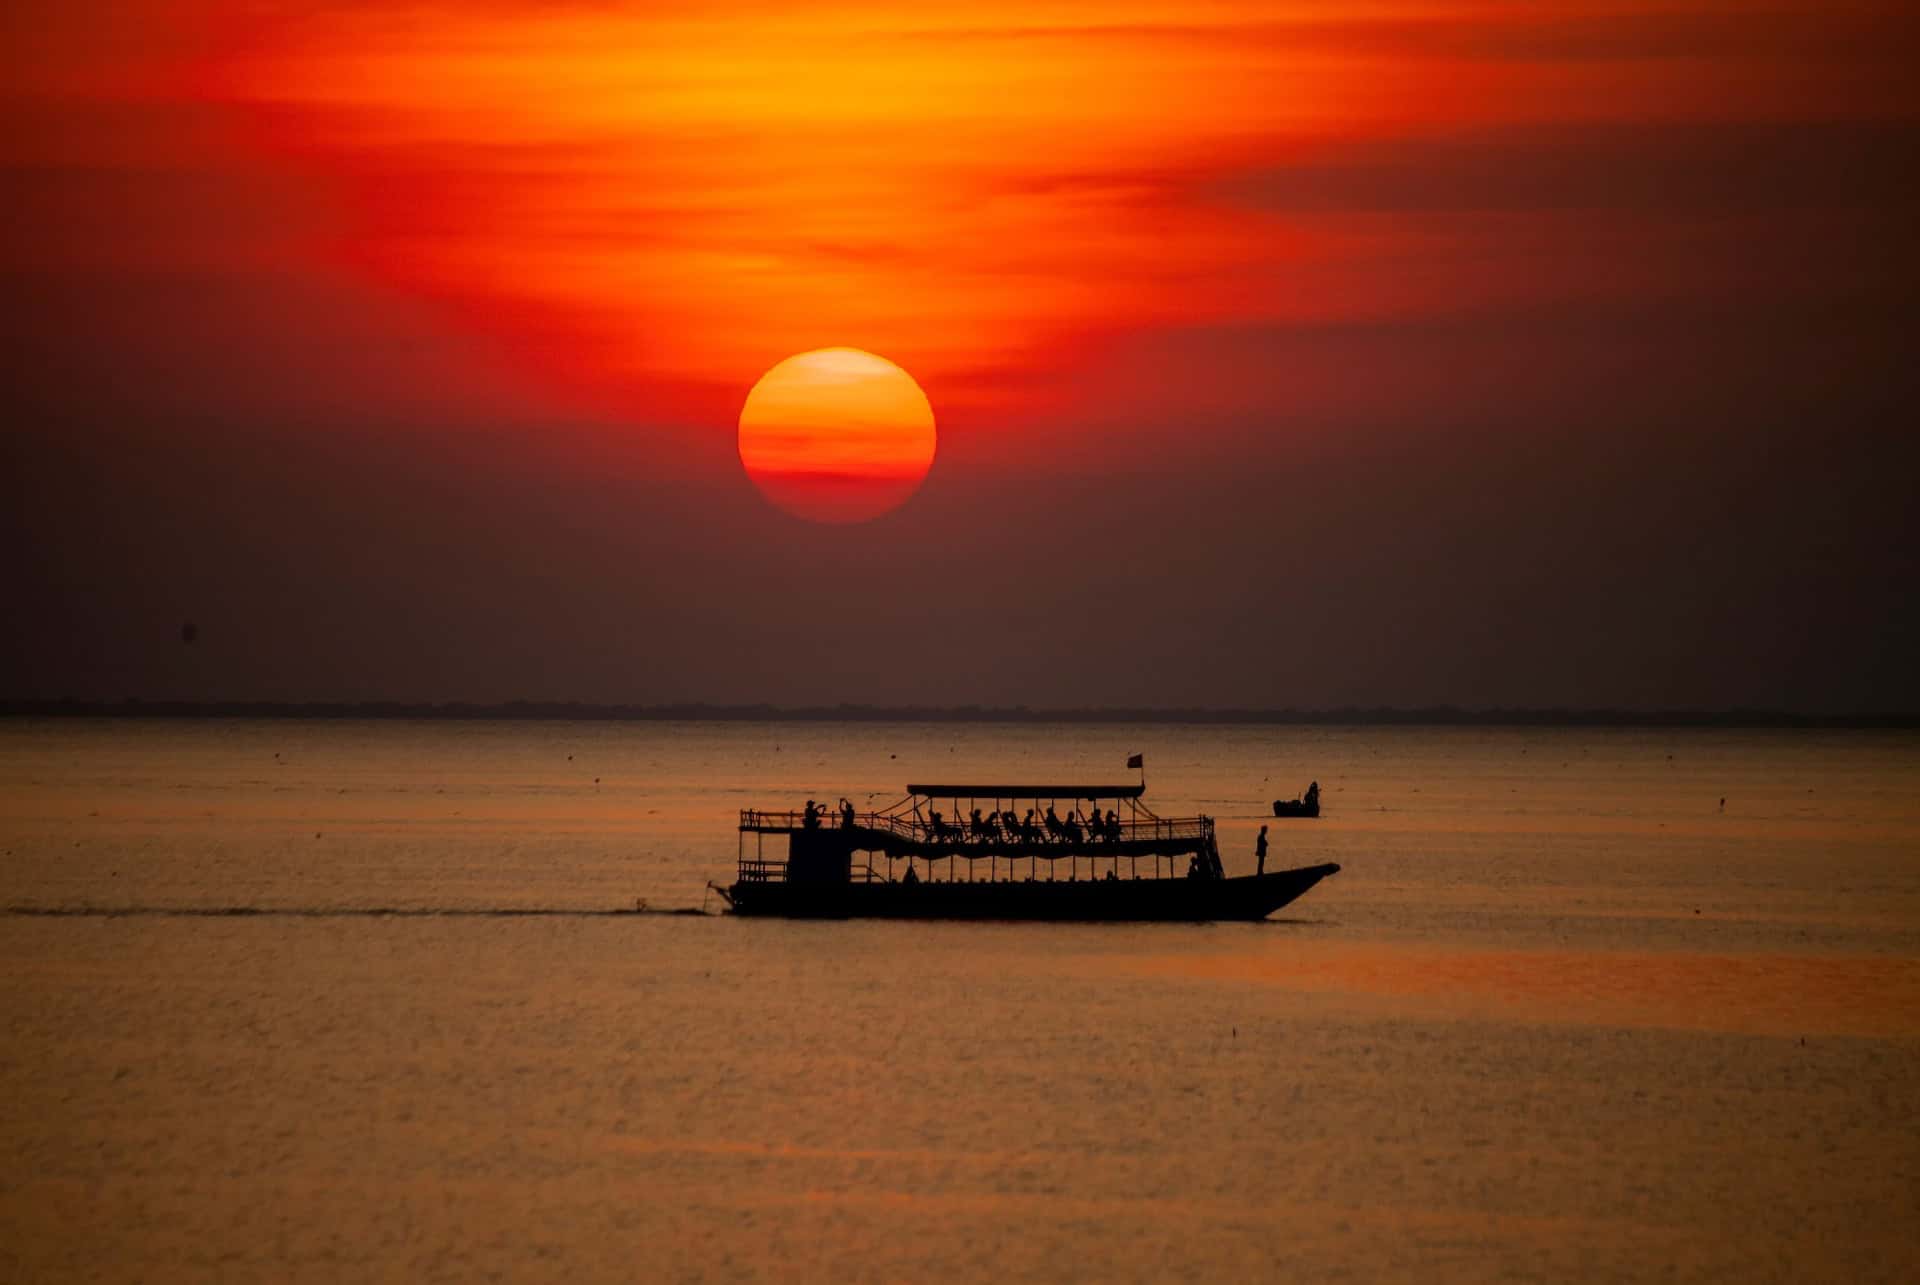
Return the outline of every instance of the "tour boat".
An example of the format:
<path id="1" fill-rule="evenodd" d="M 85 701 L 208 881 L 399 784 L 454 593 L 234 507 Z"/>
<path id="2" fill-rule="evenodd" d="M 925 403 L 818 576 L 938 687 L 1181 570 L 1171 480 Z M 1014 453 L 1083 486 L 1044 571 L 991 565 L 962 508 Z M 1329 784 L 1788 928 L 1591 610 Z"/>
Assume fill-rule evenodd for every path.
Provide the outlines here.
<path id="1" fill-rule="evenodd" d="M 906 797 L 885 809 L 859 812 L 849 803 L 826 809 L 809 800 L 801 811 L 745 809 L 739 815 L 738 874 L 730 888 L 712 884 L 738 915 L 822 918 L 886 917 L 935 919 L 1212 921 L 1264 919 L 1340 869 L 1335 863 L 1228 878 L 1222 868 L 1211 817 L 1162 818 L 1141 803 L 1146 786 L 908 784 Z"/>

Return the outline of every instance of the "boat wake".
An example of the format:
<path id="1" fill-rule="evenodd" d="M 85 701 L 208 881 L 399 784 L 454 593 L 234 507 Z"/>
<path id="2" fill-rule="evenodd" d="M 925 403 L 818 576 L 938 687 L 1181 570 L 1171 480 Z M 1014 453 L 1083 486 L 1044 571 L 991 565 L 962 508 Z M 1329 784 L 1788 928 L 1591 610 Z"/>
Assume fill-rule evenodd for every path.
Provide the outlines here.
<path id="1" fill-rule="evenodd" d="M 0 909 L 0 914 L 10 917 L 47 918 L 226 918 L 247 917 L 329 919 L 388 918 L 586 918 L 651 916 L 716 917 L 701 907 L 658 908 L 645 905 L 610 909 L 546 907 L 294 907 L 214 906 L 13 906 Z"/>

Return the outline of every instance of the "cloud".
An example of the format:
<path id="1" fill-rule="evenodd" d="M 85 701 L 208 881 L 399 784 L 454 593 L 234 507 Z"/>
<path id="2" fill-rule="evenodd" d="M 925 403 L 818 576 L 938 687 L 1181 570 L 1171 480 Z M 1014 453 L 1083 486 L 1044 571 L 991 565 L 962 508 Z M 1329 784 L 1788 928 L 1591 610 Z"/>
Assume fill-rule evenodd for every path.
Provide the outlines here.
<path id="1" fill-rule="evenodd" d="M 1450 134 L 1341 141 L 1309 148 L 1301 158 L 1235 173 L 1218 181 L 1217 191 L 1229 200 L 1262 209 L 1288 213 L 1528 211 L 1628 211 L 1650 216 L 1767 210 L 1882 208 L 1920 204 L 1920 191 L 1907 162 L 1920 151 L 1920 121 L 1803 121 L 1785 122 L 1675 123 L 1612 122 L 1499 129 Z"/>

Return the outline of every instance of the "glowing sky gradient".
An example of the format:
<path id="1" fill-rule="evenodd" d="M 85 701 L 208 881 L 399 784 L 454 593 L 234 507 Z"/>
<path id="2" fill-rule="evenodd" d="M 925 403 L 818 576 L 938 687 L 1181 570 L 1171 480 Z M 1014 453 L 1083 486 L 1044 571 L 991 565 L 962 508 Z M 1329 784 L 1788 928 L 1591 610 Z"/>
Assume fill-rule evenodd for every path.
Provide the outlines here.
<path id="1" fill-rule="evenodd" d="M 923 4 L 161 3 L 15 5 L 5 18 L 0 167 L 14 214 L 1 247 L 17 465 L 47 479 L 18 533 L 33 555 L 20 657 L 48 690 L 741 699 L 1104 700 L 1145 663 L 1162 685 L 1145 703 L 1870 703 L 1914 619 L 1890 585 L 1913 543 L 1887 482 L 1907 465 L 1914 299 L 1915 19 L 1896 5 L 1728 2 Z M 878 544 L 791 547 L 762 522 L 736 446 L 737 413 L 754 381 L 789 354 L 842 346 L 884 354 L 916 377 L 940 415 L 940 456 L 916 500 L 872 524 Z M 1123 566 L 1130 585 L 1198 604 L 1179 627 L 1135 620 L 1125 634 L 1038 613 L 1020 650 L 900 609 L 873 607 L 867 654 L 849 654 L 840 620 L 789 611 L 792 664 L 699 642 L 746 627 L 724 585 L 784 583 L 783 557 L 889 579 L 932 565 Z M 249 609 L 286 655 L 198 676 L 126 653 L 116 638 L 289 577 L 319 596 Z M 965 690 L 930 690 L 880 658 L 883 638 L 970 666 Z M 561 672 L 528 666 L 577 638 L 647 638 L 644 659 L 581 643 Z M 671 598 L 680 616 L 608 630 L 571 625 Z M 1413 616 L 1436 644 L 1418 657 L 1380 646 Z M 350 632 L 389 608 L 407 618 L 378 645 Z M 600 564 L 615 551 L 629 606 L 609 606 Z M 1315 627 L 1297 628 L 1300 591 L 1318 595 Z M 330 628 L 334 671 L 303 650 Z"/>
<path id="2" fill-rule="evenodd" d="M 1691 171 L 1780 146 L 1751 132 L 1773 121 L 1847 132 L 1910 105 L 1896 57 L 1872 46 L 1894 18 L 1846 5 L 1756 16 L 1747 4 L 1390 4 L 1162 4 L 644 5 L 567 4 L 246 6 L 174 21 L 176 62 L 68 67 L 94 93 L 156 94 L 185 108 L 210 104 L 263 170 L 295 173 L 322 195 L 311 250 L 456 310 L 553 373 L 558 396 L 609 395 L 613 415 L 657 417 L 687 385 L 732 390 L 783 355 L 839 342 L 892 354 L 948 402 L 981 404 L 997 418 L 1059 412 L 1040 392 L 1101 340 L 1192 327 L 1363 322 L 1603 299 L 1733 276 L 1699 219 L 1742 218 L 1742 173 L 1720 194 Z M 1591 254 L 1555 254 L 1577 239 Z"/>

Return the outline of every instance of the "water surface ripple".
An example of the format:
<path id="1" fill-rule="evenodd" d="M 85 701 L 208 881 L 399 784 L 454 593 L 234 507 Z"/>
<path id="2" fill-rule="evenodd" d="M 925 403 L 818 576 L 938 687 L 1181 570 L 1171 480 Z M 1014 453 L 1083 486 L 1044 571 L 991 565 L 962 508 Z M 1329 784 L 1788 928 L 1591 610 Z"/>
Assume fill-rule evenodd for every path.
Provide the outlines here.
<path id="1" fill-rule="evenodd" d="M 1368 1280 L 1904 1280 L 1920 1250 L 1920 739 L 1884 732 L 1101 726 L 7 721 L 0 731 L 0 1280 L 1197 1280 L 1339 1277 Z M 1281 864 L 1340 863 L 1343 872 L 1262 925 L 786 924 L 667 912 L 718 908 L 704 884 L 731 876 L 739 806 L 894 797 L 911 778 L 1121 778 L 1133 752 L 1146 753 L 1149 802 L 1218 818 L 1229 871 L 1245 872 L 1264 816 Z M 1321 781 L 1326 817 L 1274 823 L 1269 803 Z"/>

